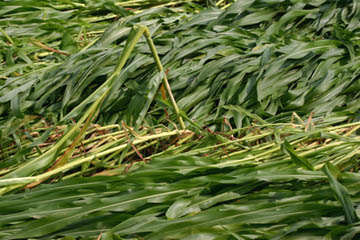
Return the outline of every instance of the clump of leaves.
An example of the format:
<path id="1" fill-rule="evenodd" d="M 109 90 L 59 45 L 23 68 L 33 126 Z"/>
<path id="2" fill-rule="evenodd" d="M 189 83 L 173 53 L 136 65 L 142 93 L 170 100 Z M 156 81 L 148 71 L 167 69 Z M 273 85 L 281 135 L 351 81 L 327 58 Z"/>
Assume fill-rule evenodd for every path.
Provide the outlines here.
<path id="1" fill-rule="evenodd" d="M 265 1 L 259 0 L 231 1 L 124 1 L 120 2 L 76 1 L 62 3 L 47 1 L 41 3 L 30 1 L 1 2 L 0 35 L 1 52 L 0 101 L 0 184 L 1 188 L 0 207 L 0 236 L 4 239 L 34 238 L 123 239 L 143 238 L 148 239 L 291 239 L 308 238 L 359 239 L 358 225 L 359 183 L 358 165 L 359 153 L 358 119 L 359 115 L 358 52 L 357 41 L 359 5 L 349 1 Z M 153 63 L 154 48 L 149 49 L 144 38 L 130 52 L 125 40 L 134 38 L 133 26 L 139 24 L 149 29 L 160 57 Z M 161 79 L 168 78 L 180 111 L 158 92 Z M 178 130 L 174 122 L 186 119 L 187 130 Z M 129 62 L 118 64 L 118 55 L 129 57 Z"/>
<path id="2" fill-rule="evenodd" d="M 338 1 L 328 2 L 324 1 L 292 3 L 288 1 L 238 1 L 223 10 L 215 7 L 204 9 L 199 5 L 194 4 L 191 12 L 187 5 L 177 8 L 153 8 L 134 15 L 125 16 L 113 23 L 93 45 L 67 58 L 65 62 L 32 74 L 9 78 L 0 90 L 0 99 L 4 120 L 22 113 L 41 114 L 56 113 L 58 119 L 62 119 L 87 98 L 115 68 L 114 61 L 120 53 L 130 28 L 136 23 L 141 23 L 150 29 L 171 85 L 180 108 L 190 119 L 195 119 L 202 125 L 215 126 L 219 127 L 224 116 L 236 127 L 248 126 L 251 118 L 242 110 L 234 110 L 231 105 L 240 106 L 247 111 L 271 122 L 288 122 L 293 111 L 306 118 L 313 112 L 313 117 L 319 121 L 338 122 L 358 119 L 358 71 L 357 24 L 357 4 L 350 3 L 345 5 Z M 114 86 L 111 93 L 102 106 L 98 123 L 105 124 L 119 123 L 123 120 L 130 125 L 140 125 L 144 120 L 155 125 L 166 120 L 166 115 L 162 110 L 164 105 L 169 104 L 159 97 L 155 104 L 150 97 L 158 90 L 154 86 L 157 76 L 150 52 L 143 41 L 131 56 L 131 60 L 117 80 L 125 83 Z M 77 118 L 82 114 L 81 110 L 70 116 Z M 24 82 L 21 88 L 14 87 Z"/>
<path id="3" fill-rule="evenodd" d="M 137 237 L 148 239 L 183 239 L 194 235 L 214 239 L 231 239 L 235 236 L 242 238 L 250 235 L 256 239 L 272 239 L 328 236 L 337 239 L 344 237 L 348 239 L 358 236 L 359 175 L 358 170 L 359 137 L 353 134 L 360 126 L 354 123 L 341 126 L 306 130 L 304 126 L 291 124 L 256 126 L 220 133 L 203 132 L 202 137 L 190 132 L 182 138 L 164 138 L 169 146 L 166 151 L 160 147 L 158 152 L 152 152 L 147 158 L 152 160 L 147 164 L 143 161 L 130 163 L 131 167 L 125 172 L 126 164 L 118 166 L 117 160 L 122 157 L 119 151 L 115 156 L 109 149 L 125 150 L 119 147 L 126 131 L 118 131 L 102 136 L 95 136 L 98 131 L 111 131 L 110 127 L 93 127 L 88 133 L 92 138 L 86 140 L 72 160 L 62 168 L 63 180 L 58 183 L 44 184 L 30 191 L 6 194 L 0 198 L 0 232 L 3 239 L 36 238 L 60 239 L 65 236 L 82 239 L 98 237 L 104 239 L 108 237 L 130 239 Z M 99 157 L 90 159 L 86 168 L 72 168 L 82 159 L 86 159 L 86 154 Z M 139 137 L 150 142 L 154 139 L 159 143 L 159 139 L 139 133 Z M 83 174 L 95 174 L 89 178 L 77 178 L 73 170 Z M 157 144 L 153 143 L 136 148 L 140 152 L 148 148 Z M 94 172 L 94 168 L 106 170 L 99 173 Z M 138 140 L 133 140 L 133 145 L 140 146 Z M 18 182 L 31 179 L 18 177 Z M 0 178 L 0 184 L 4 184 L 6 180 Z M 82 155 L 89 145 L 90 150 Z M 103 141 L 114 137 L 112 141 Z M 129 134 L 134 130 L 127 129 Z M 44 174 L 50 176 L 51 171 Z"/>

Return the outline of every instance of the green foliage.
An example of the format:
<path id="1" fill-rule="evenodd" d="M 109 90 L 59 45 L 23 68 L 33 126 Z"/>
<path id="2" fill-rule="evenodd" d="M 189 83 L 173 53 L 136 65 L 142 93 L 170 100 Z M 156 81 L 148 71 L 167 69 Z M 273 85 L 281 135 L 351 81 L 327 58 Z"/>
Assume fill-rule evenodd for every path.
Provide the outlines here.
<path id="1" fill-rule="evenodd" d="M 135 24 L 140 23 L 148 27 L 154 37 L 154 42 L 159 53 L 180 108 L 191 119 L 195 119 L 203 125 L 215 125 L 219 127 L 219 121 L 225 116 L 237 127 L 248 126 L 250 118 L 246 114 L 227 109 L 229 105 L 241 106 L 248 111 L 270 121 L 289 121 L 294 110 L 301 116 L 308 116 L 313 111 L 315 121 L 337 122 L 358 117 L 358 63 L 356 25 L 357 13 L 356 4 L 344 4 L 340 1 L 319 1 L 315 3 L 308 1 L 299 1 L 295 4 L 288 1 L 239 1 L 224 10 L 212 7 L 202 10 L 201 6 L 188 3 L 176 8 L 151 8 L 136 14 L 122 14 L 120 19 L 114 22 L 106 29 L 102 26 L 103 36 L 95 38 L 93 42 L 65 59 L 63 55 L 55 54 L 43 59 L 47 63 L 37 67 L 37 72 L 12 76 L 17 69 L 9 68 L 3 76 L 7 83 L 0 88 L 0 100 L 4 120 L 22 113 L 45 115 L 56 111 L 58 120 L 72 112 L 71 117 L 79 118 L 84 111 L 74 111 L 75 107 L 90 102 L 88 96 L 99 87 L 115 68 L 115 60 L 122 50 L 130 28 Z M 143 123 L 144 117 L 147 122 L 164 121 L 166 117 L 161 108 L 163 104 L 160 98 L 154 105 L 151 97 L 156 94 L 159 77 L 156 73 L 151 54 L 144 41 L 135 50 L 121 75 L 117 79 L 118 85 L 114 86 L 111 93 L 102 106 L 98 122 L 102 124 L 119 123 L 122 119 L 131 125 Z M 55 46 L 74 49 L 75 33 L 82 35 L 81 27 L 76 31 L 67 30 Z M 104 5 L 89 5 L 87 10 L 81 7 L 76 11 L 93 12 L 100 11 Z M 11 25 L 4 29 L 15 42 L 18 35 L 14 34 Z M 64 16 L 64 22 L 71 17 L 67 11 L 60 11 Z M 97 24 L 101 26 L 98 19 L 94 17 L 94 30 Z M 35 46 L 32 51 L 24 50 L 27 55 L 32 56 Z M 138 110 L 147 109 L 153 104 L 151 112 Z M 55 41 L 48 39 L 49 45 Z M 48 32 L 42 32 L 38 35 L 43 35 Z M 14 66 L 25 66 L 23 63 Z"/>
<path id="2" fill-rule="evenodd" d="M 95 143 L 95 147 L 83 156 L 78 154 L 63 166 L 31 177 L 0 178 L 3 193 L 13 191 L 0 197 L 0 233 L 3 239 L 36 238 L 58 239 L 67 236 L 93 239 L 99 236 L 129 239 L 140 237 L 147 239 L 183 239 L 194 236 L 216 239 L 231 239 L 235 236 L 244 237 L 252 235 L 257 239 L 273 239 L 329 236 L 336 240 L 343 236 L 357 236 L 360 174 L 348 172 L 341 173 L 332 163 L 344 170 L 356 170 L 358 165 L 353 156 L 359 155 L 359 136 L 353 135 L 360 123 L 308 130 L 304 126 L 291 124 L 256 126 L 219 133 L 201 133 L 200 138 L 189 131 L 167 132 L 146 136 L 146 131 L 137 133 L 133 142 L 140 150 L 153 145 L 143 144 L 149 141 L 162 139 L 179 134 L 192 134 L 176 143 L 170 137 L 167 149 L 163 146 L 149 156 L 143 155 L 151 162 L 125 162 L 117 167 L 118 156 L 125 150 L 127 138 L 121 139 L 121 132 L 109 133 L 118 140 L 99 145 L 105 138 L 93 137 L 79 146 L 77 151 Z M 59 183 L 42 184 L 37 188 L 20 192 L 15 190 L 24 185 L 47 177 Z M 103 169 L 102 176 L 79 178 L 73 172 L 81 173 L 85 176 L 92 175 Z M 82 170 L 78 167 L 85 162 L 89 163 L 88 167 Z M 15 164 L 12 169 L 25 168 Z M 85 135 L 89 135 L 93 130 L 89 129 Z M 275 134 L 280 134 L 280 139 L 276 139 Z"/>
<path id="3" fill-rule="evenodd" d="M 194 235 L 225 239 L 231 239 L 235 236 L 247 237 L 251 235 L 257 239 L 276 239 L 283 238 L 294 239 L 307 236 L 318 237 L 328 235 L 336 239 L 357 229 L 355 225 L 345 225 L 342 206 L 332 195 L 333 185 L 327 183 L 325 174 L 320 171 L 308 171 L 297 169 L 293 165 L 283 161 L 273 165 L 264 163 L 255 164 L 247 163 L 224 168 L 216 164 L 218 160 L 209 158 L 179 155 L 175 157 L 166 156 L 154 158 L 151 163 L 125 175 L 111 177 L 74 178 L 55 184 L 45 184 L 33 190 L 1 197 L 1 233 L 4 239 L 16 239 L 26 237 L 44 237 L 51 240 L 66 235 L 76 237 L 86 237 L 95 238 L 102 233 L 112 234 L 126 239 L 138 236 L 147 239 L 183 239 Z M 347 173 L 342 175 L 342 184 L 348 188 L 354 200 L 359 199 L 359 173 Z M 315 159 L 318 154 L 313 154 Z"/>
<path id="4" fill-rule="evenodd" d="M 359 38 L 358 34 L 360 6 L 356 1 L 296 0 L 181 1 L 155 0 L 99 1 L 95 0 L 0 1 L 0 239 L 291 239 L 360 239 L 359 206 L 360 201 L 359 148 Z M 179 110 L 170 95 L 165 99 L 159 92 L 161 81 L 166 85 L 167 78 L 171 84 L 166 89 L 174 94 Z M 183 117 L 188 130 L 178 130 L 176 125 Z"/>

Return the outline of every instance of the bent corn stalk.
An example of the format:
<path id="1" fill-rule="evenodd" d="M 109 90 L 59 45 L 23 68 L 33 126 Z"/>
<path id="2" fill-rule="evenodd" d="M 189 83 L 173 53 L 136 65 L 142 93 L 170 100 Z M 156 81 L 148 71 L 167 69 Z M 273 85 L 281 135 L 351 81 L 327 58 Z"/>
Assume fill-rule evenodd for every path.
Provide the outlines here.
<path id="1" fill-rule="evenodd" d="M 146 38 L 147 42 L 149 46 L 158 69 L 160 73 L 164 70 L 151 37 L 150 32 L 146 26 L 137 25 L 132 28 L 126 43 L 125 48 L 121 55 L 113 73 L 99 88 L 90 95 L 80 104 L 64 117 L 64 119 L 70 119 L 74 113 L 80 110 L 86 106 L 86 104 L 90 103 L 92 99 L 101 94 L 101 91 L 108 88 L 112 86 L 114 81 L 119 75 L 136 44 L 139 40 L 143 34 Z M 182 118 L 178 107 L 176 102 L 174 98 L 169 84 L 165 73 L 162 82 L 163 80 L 163 86 L 165 86 L 166 91 L 170 98 L 171 104 L 177 117 L 179 123 L 181 127 L 181 129 L 185 129 L 185 125 Z"/>
<path id="2" fill-rule="evenodd" d="M 65 120 L 70 118 L 72 113 L 80 108 L 84 108 L 87 104 L 91 102 L 91 98 L 99 96 L 82 117 L 56 144 L 45 153 L 23 165 L 23 166 L 11 172 L 0 178 L 0 182 L 3 182 L 8 187 L 0 189 L 0 195 L 15 188 L 23 186 L 20 182 L 24 184 L 28 184 L 51 176 L 59 171 L 57 169 L 65 165 L 65 168 L 70 167 L 67 164 L 68 159 L 72 156 L 75 146 L 78 145 L 83 138 L 86 132 L 86 129 L 95 117 L 103 100 L 107 97 L 116 78 L 120 73 L 136 44 L 142 35 L 145 35 L 158 69 L 161 73 L 163 68 L 153 42 L 149 31 L 147 27 L 140 25 L 136 25 L 132 29 L 127 40 L 125 48 L 120 57 L 114 71 L 108 79 L 81 104 L 71 111 L 64 119 Z M 166 75 L 163 76 L 163 84 L 170 98 L 171 103 L 180 125 L 182 129 L 186 129 L 180 113 L 179 109 L 173 96 Z M 55 164 L 50 171 L 40 178 L 29 177 L 38 171 L 47 167 L 53 163 Z M 63 149 L 67 148 L 64 155 L 60 156 L 58 155 Z M 71 144 L 67 146 L 66 142 L 71 142 Z M 60 157 L 61 162 L 55 160 Z M 80 129 L 82 123 L 86 123 Z M 12 183 L 17 184 L 15 187 Z M 17 179 L 21 179 L 19 183 Z"/>

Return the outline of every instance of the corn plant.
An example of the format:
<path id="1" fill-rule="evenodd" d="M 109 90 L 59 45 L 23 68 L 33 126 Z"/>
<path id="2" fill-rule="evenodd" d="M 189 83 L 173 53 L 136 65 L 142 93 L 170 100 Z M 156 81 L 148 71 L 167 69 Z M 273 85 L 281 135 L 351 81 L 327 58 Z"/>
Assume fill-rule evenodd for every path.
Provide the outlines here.
<path id="1" fill-rule="evenodd" d="M 159 71 L 162 72 L 163 68 L 151 38 L 149 30 L 144 26 L 135 26 L 131 32 L 124 50 L 119 58 L 116 68 L 112 75 L 80 105 L 79 105 L 72 111 L 79 111 L 78 109 L 84 108 L 87 104 L 91 103 L 91 99 L 96 99 L 78 122 L 68 130 L 60 140 L 44 153 L 27 161 L 26 163 L 0 178 L 0 186 L 7 186 L 0 191 L 5 192 L 14 188 L 35 182 L 41 182 L 42 180 L 78 165 L 91 161 L 104 155 L 104 153 L 99 154 L 95 154 L 89 157 L 82 158 L 68 163 L 68 160 L 74 152 L 76 147 L 84 137 L 87 129 L 98 111 L 100 105 L 110 92 L 111 88 L 114 84 L 114 80 L 118 77 L 130 54 L 140 37 L 144 34 L 151 50 Z M 167 80 L 164 74 L 162 88 L 166 89 L 171 101 L 171 103 L 179 121 L 180 127 L 184 130 L 185 126 Z M 165 133 L 153 136 L 149 138 L 140 138 L 132 144 L 139 143 L 159 138 L 163 136 L 172 136 L 174 132 L 169 134 Z M 125 148 L 128 144 L 123 144 L 106 152 L 105 155 L 114 152 L 119 151 Z M 48 168 L 50 164 L 54 164 L 48 172 L 34 176 L 30 176 L 40 170 Z M 64 153 L 60 154 L 64 149 Z"/>
<path id="2" fill-rule="evenodd" d="M 359 22 L 360 6 L 357 1 L 295 0 L 221 0 L 191 1 L 151 0 L 101 1 L 93 0 L 54 1 L 0 1 L 0 239 L 230 239 L 330 239 L 334 240 L 359 239 L 359 179 L 360 133 L 359 114 Z"/>

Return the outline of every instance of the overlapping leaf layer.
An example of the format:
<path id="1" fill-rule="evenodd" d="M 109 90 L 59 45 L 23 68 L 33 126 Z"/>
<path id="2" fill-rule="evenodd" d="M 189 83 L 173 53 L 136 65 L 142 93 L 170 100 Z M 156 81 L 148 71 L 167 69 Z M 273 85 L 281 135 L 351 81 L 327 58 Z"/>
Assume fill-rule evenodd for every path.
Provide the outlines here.
<path id="1" fill-rule="evenodd" d="M 173 1 L 166 0 L 110 1 L 81 0 L 71 1 L 27 1 L 4 1 L 0 3 L 0 194 L 0 239 L 359 239 L 360 225 L 358 219 L 360 198 L 358 164 L 360 153 L 358 122 L 360 114 L 359 53 L 360 4 L 356 1 L 303 0 Z M 113 73 L 119 57 L 123 52 L 132 27 L 139 24 L 149 28 L 165 71 L 159 73 L 145 38 L 136 44 L 124 68 L 110 85 L 106 81 Z M 178 130 L 170 102 L 160 94 L 159 87 L 164 74 L 168 79 L 188 130 Z"/>

